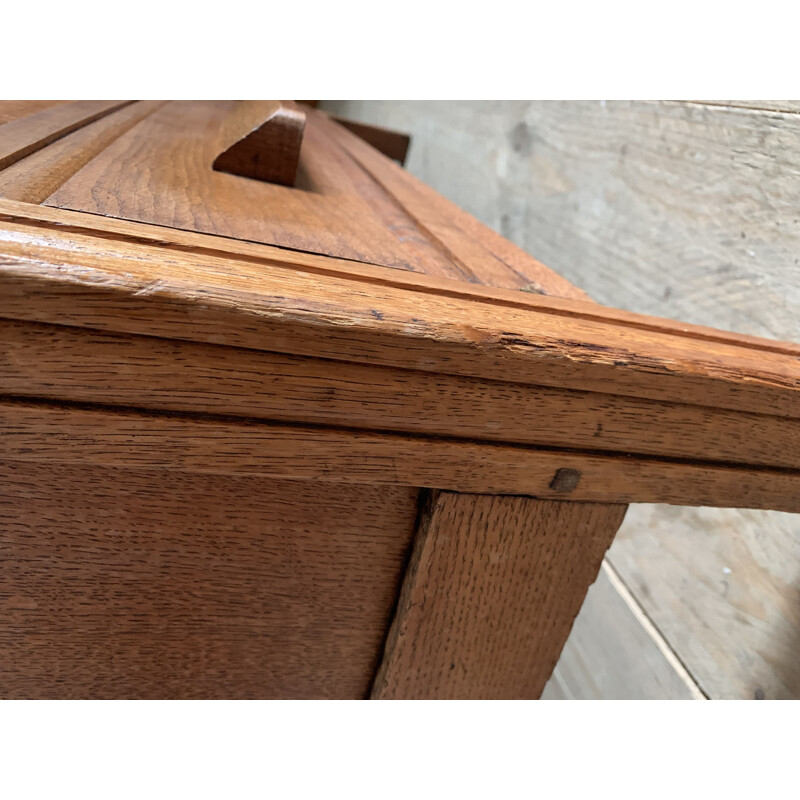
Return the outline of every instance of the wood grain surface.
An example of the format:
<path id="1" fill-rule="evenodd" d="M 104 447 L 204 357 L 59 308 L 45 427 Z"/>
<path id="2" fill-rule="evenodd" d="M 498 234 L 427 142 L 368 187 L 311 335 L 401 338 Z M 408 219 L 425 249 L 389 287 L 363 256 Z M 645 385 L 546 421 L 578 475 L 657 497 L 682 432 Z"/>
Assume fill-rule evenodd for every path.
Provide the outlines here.
<path id="1" fill-rule="evenodd" d="M 594 304 L 583 303 L 584 313 L 549 308 L 544 297 L 538 306 L 504 304 L 497 298 L 467 300 L 428 292 L 424 286 L 414 291 L 367 283 L 356 277 L 340 278 L 227 258 L 170 252 L 168 271 L 159 248 L 59 230 L 46 230 L 6 221 L 0 231 L 2 297 L 0 316 L 194 340 L 282 352 L 504 380 L 513 375 L 516 382 L 684 402 L 690 396 L 697 404 L 779 415 L 800 416 L 800 348 L 795 345 L 689 330 L 630 315 L 596 314 Z"/>
<path id="2" fill-rule="evenodd" d="M 800 510 L 800 472 L 723 466 L 577 452 L 353 430 L 123 410 L 93 409 L 20 402 L 0 402 L 0 457 L 16 460 L 166 469 L 193 472 L 254 475 L 328 481 L 432 487 L 487 494 L 521 494 L 583 502 L 627 503 L 646 502 Z M 561 486 L 555 479 L 563 469 L 578 473 L 577 480 Z"/>
<path id="3" fill-rule="evenodd" d="M 76 101 L 72 103 L 49 105 L 31 114 L 16 116 L 18 107 L 10 111 L 13 118 L 0 126 L 0 171 L 63 136 L 125 105 L 123 101 Z"/>
<path id="4" fill-rule="evenodd" d="M 696 460 L 800 468 L 800 426 L 793 419 L 583 392 L 568 391 L 384 367 L 379 367 L 147 337 L 105 334 L 93 330 L 0 320 L 0 394 L 170 411 L 184 411 L 338 426 L 367 430 L 393 431 L 604 452 L 690 458 Z"/>
<path id="5" fill-rule="evenodd" d="M 306 119 L 305 111 L 293 101 L 250 101 L 247 105 L 257 107 L 261 120 L 255 127 L 249 126 L 237 135 L 237 139 L 216 157 L 213 163 L 214 169 L 252 179 L 277 183 L 284 186 L 294 186 L 296 178 Z"/>
<path id="6" fill-rule="evenodd" d="M 333 169 L 301 174 L 301 191 L 314 196 L 316 185 L 347 186 L 340 213 L 356 220 L 345 242 L 309 222 L 325 205 L 310 197 L 295 198 L 313 256 L 217 237 L 62 211 L 4 204 L 1 300 L 13 318 L 96 329 L 56 333 L 4 323 L 7 392 L 20 396 L 112 404 L 129 404 L 164 413 L 114 435 L 109 417 L 94 432 L 86 414 L 111 414 L 116 424 L 130 414 L 68 407 L 58 419 L 44 405 L 12 403 L 16 429 L 6 451 L 17 458 L 73 457 L 84 446 L 97 463 L 198 468 L 204 457 L 240 471 L 276 474 L 263 448 L 275 446 L 294 475 L 388 482 L 441 480 L 447 459 L 467 459 L 459 471 L 450 470 L 451 488 L 513 492 L 539 487 L 544 497 L 568 489 L 556 475 L 581 472 L 569 498 L 614 501 L 636 498 L 796 508 L 797 348 L 536 296 L 546 290 L 576 296 L 512 247 L 320 115 L 317 127 L 328 144 L 317 163 Z M 466 203 L 493 206 L 491 223 L 505 234 L 541 235 L 564 260 L 550 261 L 602 300 L 627 305 L 594 288 L 638 269 L 625 285 L 632 306 L 761 334 L 798 339 L 795 329 L 777 324 L 791 304 L 775 276 L 757 270 L 792 256 L 791 177 L 794 173 L 791 114 L 779 107 L 759 110 L 698 104 L 572 104 L 572 119 L 554 104 L 538 116 L 534 105 L 503 134 L 514 153 L 490 153 L 501 187 L 464 163 L 458 167 L 461 190 L 477 182 Z M 780 535 L 760 571 L 752 569 L 752 554 L 723 568 L 745 574 L 734 598 L 710 598 L 696 587 L 713 586 L 719 559 L 697 559 L 663 576 L 651 566 L 673 555 L 654 545 L 648 564 L 617 559 L 625 581 L 657 596 L 645 609 L 660 628 L 688 613 L 687 628 L 702 633 L 717 613 L 724 635 L 748 643 L 731 658 L 678 637 L 681 659 L 702 662 L 703 690 L 721 696 L 789 696 L 794 689 L 790 647 L 770 654 L 768 631 L 793 631 L 792 607 L 779 604 L 794 580 L 781 562 L 788 537 Z M 34 131 L 29 142 L 34 151 L 0 174 L 12 197 L 40 202 L 53 191 L 73 191 L 87 202 L 130 203 L 127 184 L 142 179 L 141 130 L 165 111 L 136 103 L 49 144 Z M 202 420 L 195 439 L 187 431 L 199 422 L 172 411 L 270 417 L 293 424 L 264 426 L 253 445 L 244 441 L 253 421 Z M 375 374 L 372 410 L 362 424 L 388 431 L 368 440 L 350 428 L 356 393 Z M 160 161 L 180 200 L 191 181 L 176 182 L 178 173 L 205 176 L 191 142 L 183 162 Z M 333 259 L 324 238 L 367 262 L 376 248 L 398 254 L 395 270 Z M 231 236 L 218 220 L 200 220 L 194 205 L 185 227 Z M 419 442 L 430 434 L 460 436 L 456 415 L 462 415 L 471 442 Z M 723 321 L 737 297 L 753 311 L 746 325 Z M 437 170 L 455 162 L 441 148 L 434 158 L 424 140 L 418 154 Z M 157 358 L 177 358 L 185 391 L 157 365 Z M 189 456 L 138 447 L 161 436 Z M 288 438 L 311 443 L 309 457 L 291 458 Z M 465 135 L 483 139 L 496 120 L 464 127 Z M 200 339 L 196 344 L 141 340 L 129 334 Z M 236 363 L 222 364 L 211 352 L 235 344 Z M 512 299 L 481 284 L 527 289 Z M 104 368 L 123 390 L 117 400 L 101 376 Z M 419 396 L 419 421 L 400 408 Z M 770 176 L 769 192 L 753 186 L 752 175 Z M 700 313 L 670 312 L 670 304 L 692 304 Z M 97 337 L 97 360 L 84 348 L 86 336 Z M 535 447 L 484 446 L 483 441 L 524 443 Z M 36 357 L 47 367 L 39 375 L 25 359 Z M 492 400 L 505 421 L 492 427 Z M 347 372 L 326 374 L 326 358 Z M 640 136 L 656 129 L 657 149 Z M 234 399 L 232 410 L 221 409 L 226 390 Z M 504 463 L 513 455 L 531 474 Z M 169 139 L 178 148 L 178 126 L 173 121 Z M 109 163 L 114 146 L 129 156 Z M 59 106 L 6 123 L 26 122 Z M 423 264 L 431 277 L 409 273 Z M 420 453 L 434 463 L 417 468 Z M 324 401 L 309 401 L 305 386 Z M 748 637 L 748 624 L 765 635 Z M 149 393 L 140 384 L 160 380 Z"/>
<path id="7" fill-rule="evenodd" d="M 414 142 L 407 164 L 412 173 L 582 287 L 601 303 L 751 334 L 790 340 L 800 340 L 797 190 L 800 173 L 800 117 L 796 101 L 741 101 L 664 102 L 322 103 L 332 112 L 411 132 Z M 608 556 L 687 668 L 711 698 L 800 697 L 796 588 L 800 583 L 796 518 L 778 512 L 633 506 Z M 584 662 L 618 667 L 621 675 L 637 663 L 635 636 L 613 653 L 597 648 L 597 637 L 577 635 Z M 576 696 L 594 697 L 598 685 L 573 661 L 571 688 Z M 612 618 L 621 603 L 594 607 L 591 616 L 624 635 L 631 622 Z M 631 687 L 637 693 L 648 684 L 643 681 Z M 648 663 L 646 649 L 637 660 Z"/>
<path id="8" fill-rule="evenodd" d="M 240 131 L 264 121 L 257 103 L 221 102 L 171 103 L 121 137 L 46 199 L 49 205 L 253 241 L 478 283 L 583 298 L 583 292 L 412 179 L 406 189 L 409 206 L 375 177 L 395 167 L 391 160 L 375 152 L 381 160 L 367 171 L 345 146 L 360 139 L 309 107 L 296 189 L 255 183 L 209 169 L 214 160 Z M 421 211 L 441 219 L 459 217 L 459 230 L 439 226 L 434 231 L 420 216 Z M 454 252 L 455 239 L 464 240 Z M 418 204 L 424 196 L 425 210 Z"/>
<path id="9" fill-rule="evenodd" d="M 271 481 L 259 479 L 67 466 L 52 462 L 48 464 L 0 463 L 0 533 L 2 560 L 0 647 L 0 698 L 362 698 L 368 693 L 392 610 L 417 511 L 415 489 Z"/>
<path id="10" fill-rule="evenodd" d="M 241 131 L 264 121 L 256 106 L 229 101 L 221 102 L 172 102 L 116 141 L 46 200 L 50 205 L 264 243 L 400 268 L 456 276 L 459 272 L 441 249 L 419 232 L 413 220 L 367 176 L 309 119 L 305 129 L 297 189 L 259 182 L 213 170 L 212 163 Z"/>
<path id="11" fill-rule="evenodd" d="M 625 514 L 625 507 L 545 501 L 531 498 L 492 497 L 443 493 L 433 495 L 422 519 L 372 694 L 376 699 L 505 699 L 538 698 L 550 675 L 589 586 L 595 578 L 605 552 Z"/>
<path id="12" fill-rule="evenodd" d="M 142 101 L 130 104 L 85 125 L 31 154 L 0 172 L 0 197 L 28 203 L 41 203 L 67 180 L 124 133 L 163 105 L 165 101 Z"/>
<path id="13" fill-rule="evenodd" d="M 55 106 L 62 105 L 70 101 L 34 100 L 2 100 L 0 103 L 0 124 L 4 124 L 19 118 L 24 117 Z"/>

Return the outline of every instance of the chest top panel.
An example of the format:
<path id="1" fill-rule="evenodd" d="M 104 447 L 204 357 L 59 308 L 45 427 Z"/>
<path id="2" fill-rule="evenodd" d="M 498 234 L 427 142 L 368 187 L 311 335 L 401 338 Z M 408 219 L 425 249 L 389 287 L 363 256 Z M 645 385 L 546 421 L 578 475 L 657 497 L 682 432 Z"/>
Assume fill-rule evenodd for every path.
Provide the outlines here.
<path id="1" fill-rule="evenodd" d="M 582 292 L 439 195 L 323 113 L 308 108 L 295 186 L 284 186 L 212 169 L 215 159 L 238 138 L 263 121 L 266 101 L 141 101 L 132 103 L 87 101 L 44 109 L 33 105 L 30 113 L 0 126 L 0 156 L 5 140 L 23 141 L 0 166 L 0 197 L 64 209 L 233 239 L 483 285 L 584 299 Z"/>

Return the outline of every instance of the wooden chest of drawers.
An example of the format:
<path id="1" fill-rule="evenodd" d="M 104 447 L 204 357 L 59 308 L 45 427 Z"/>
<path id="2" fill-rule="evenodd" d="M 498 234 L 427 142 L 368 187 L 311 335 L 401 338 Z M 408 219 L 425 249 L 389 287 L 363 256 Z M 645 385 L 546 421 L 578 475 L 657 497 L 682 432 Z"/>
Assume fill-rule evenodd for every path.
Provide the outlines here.
<path id="1" fill-rule="evenodd" d="M 0 549 L 0 697 L 159 698 L 505 698 L 539 696 L 629 502 L 654 502 L 800 510 L 800 348 L 603 308 L 559 276 L 433 192 L 359 137 L 317 110 L 272 102 L 84 102 L 0 104 Z M 392 135 L 360 130 L 378 144 Z"/>

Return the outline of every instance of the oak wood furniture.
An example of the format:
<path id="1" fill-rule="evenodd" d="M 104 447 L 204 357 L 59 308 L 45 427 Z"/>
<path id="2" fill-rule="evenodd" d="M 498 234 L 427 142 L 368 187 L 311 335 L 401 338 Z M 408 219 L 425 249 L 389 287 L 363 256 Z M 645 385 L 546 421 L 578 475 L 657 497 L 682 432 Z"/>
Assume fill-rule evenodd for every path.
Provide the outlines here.
<path id="1" fill-rule="evenodd" d="M 272 102 L 93 102 L 0 104 L 0 697 L 186 697 L 538 698 L 629 502 L 800 510 L 800 346 L 747 337 L 596 306 L 582 292 L 413 178 L 390 159 L 321 112 L 307 108 L 276 122 L 303 129 L 293 187 L 262 179 L 285 171 L 276 163 L 295 145 L 291 130 L 270 131 Z M 241 143 L 235 175 L 213 166 Z"/>

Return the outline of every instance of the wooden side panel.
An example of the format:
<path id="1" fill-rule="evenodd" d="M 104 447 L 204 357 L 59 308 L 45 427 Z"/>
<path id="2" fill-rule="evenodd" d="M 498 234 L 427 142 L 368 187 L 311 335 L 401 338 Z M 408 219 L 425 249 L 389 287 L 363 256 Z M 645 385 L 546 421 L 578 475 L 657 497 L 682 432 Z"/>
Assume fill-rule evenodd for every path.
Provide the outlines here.
<path id="1" fill-rule="evenodd" d="M 602 558 L 623 518 L 625 506 L 545 501 L 532 498 L 441 493 L 433 495 L 420 525 L 382 663 L 372 692 L 375 699 L 495 699 L 538 698 L 551 674 L 590 584 L 596 579 Z"/>
<path id="2" fill-rule="evenodd" d="M 247 478 L 0 462 L 0 698 L 360 698 L 368 693 L 391 616 L 416 515 L 416 489 L 329 485 Z"/>
<path id="3" fill-rule="evenodd" d="M 459 272 L 445 252 L 420 232 L 413 220 L 310 120 L 305 127 L 296 187 L 285 187 L 213 170 L 214 159 L 244 130 L 263 121 L 261 106 L 230 101 L 209 102 L 171 102 L 123 136 L 47 198 L 47 205 L 247 240 L 415 271 L 459 277 Z"/>

